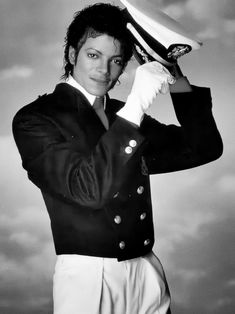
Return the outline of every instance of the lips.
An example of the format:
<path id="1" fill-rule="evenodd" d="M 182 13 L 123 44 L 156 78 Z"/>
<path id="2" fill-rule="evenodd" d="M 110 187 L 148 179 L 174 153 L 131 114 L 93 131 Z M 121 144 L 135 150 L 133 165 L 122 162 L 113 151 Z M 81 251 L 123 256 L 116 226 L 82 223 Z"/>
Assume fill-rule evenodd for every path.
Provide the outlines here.
<path id="1" fill-rule="evenodd" d="M 92 77 L 91 79 L 96 82 L 100 84 L 108 84 L 109 82 L 109 80 L 105 78 L 96 78 Z"/>

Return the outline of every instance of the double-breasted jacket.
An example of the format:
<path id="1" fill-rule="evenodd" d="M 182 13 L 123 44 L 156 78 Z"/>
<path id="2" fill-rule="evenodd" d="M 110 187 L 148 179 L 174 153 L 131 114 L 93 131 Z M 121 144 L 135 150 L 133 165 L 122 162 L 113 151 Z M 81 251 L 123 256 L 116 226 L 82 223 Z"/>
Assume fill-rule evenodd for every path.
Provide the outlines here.
<path id="1" fill-rule="evenodd" d="M 145 255 L 151 251 L 154 243 L 154 236 L 149 175 L 154 174 L 175 171 L 190 168 L 204 164 L 218 158 L 222 152 L 222 142 L 211 112 L 211 98 L 209 89 L 193 86 L 193 92 L 172 94 L 173 104 L 180 126 L 163 124 L 149 116 L 145 115 L 139 128 L 115 114 L 125 103 L 107 97 L 106 114 L 109 120 L 110 128 L 106 130 L 87 99 L 76 89 L 66 83 L 59 83 L 52 94 L 41 96 L 32 103 L 19 110 L 13 119 L 13 131 L 15 140 L 22 158 L 23 166 L 27 171 L 29 179 L 40 188 L 50 217 L 56 254 L 77 254 L 106 257 L 116 257 L 119 261 Z"/>

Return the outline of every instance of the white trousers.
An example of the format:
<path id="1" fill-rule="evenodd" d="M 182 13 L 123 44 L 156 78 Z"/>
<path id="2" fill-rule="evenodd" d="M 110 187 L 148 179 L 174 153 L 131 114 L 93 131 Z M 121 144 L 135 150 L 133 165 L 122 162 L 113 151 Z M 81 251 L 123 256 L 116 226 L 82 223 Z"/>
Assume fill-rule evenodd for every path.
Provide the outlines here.
<path id="1" fill-rule="evenodd" d="M 170 313 L 170 297 L 163 269 L 161 264 L 157 257 L 152 253 L 145 256 L 120 262 L 112 258 L 105 258 L 77 255 L 59 255 L 56 262 L 53 286 L 54 314 L 163 314 Z"/>

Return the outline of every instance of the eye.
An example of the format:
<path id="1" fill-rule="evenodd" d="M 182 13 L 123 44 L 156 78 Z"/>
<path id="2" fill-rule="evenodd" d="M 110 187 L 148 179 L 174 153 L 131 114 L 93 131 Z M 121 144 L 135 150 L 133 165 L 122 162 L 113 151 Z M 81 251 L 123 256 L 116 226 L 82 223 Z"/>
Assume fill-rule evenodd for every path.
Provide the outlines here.
<path id="1" fill-rule="evenodd" d="M 123 66 L 123 60 L 121 59 L 113 59 L 113 62 L 118 65 L 121 66 Z"/>
<path id="2" fill-rule="evenodd" d="M 89 53 L 86 55 L 90 58 L 94 59 L 98 58 L 98 55 L 94 53 Z"/>

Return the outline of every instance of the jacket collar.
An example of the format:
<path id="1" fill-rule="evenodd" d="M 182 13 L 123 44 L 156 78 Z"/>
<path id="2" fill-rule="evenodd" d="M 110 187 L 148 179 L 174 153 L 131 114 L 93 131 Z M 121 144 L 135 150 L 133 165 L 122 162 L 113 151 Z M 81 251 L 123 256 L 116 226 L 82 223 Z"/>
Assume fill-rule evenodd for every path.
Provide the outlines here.
<path id="1" fill-rule="evenodd" d="M 86 91 L 86 89 L 81 86 L 70 74 L 69 77 L 66 79 L 66 83 L 74 87 L 80 91 L 88 100 L 91 105 L 93 105 L 95 101 L 96 97 L 97 96 L 93 95 Z"/>
<path id="2" fill-rule="evenodd" d="M 64 107 L 76 109 L 79 111 L 82 110 L 93 110 L 91 105 L 85 96 L 76 88 L 66 83 L 59 83 L 55 88 L 54 92 L 53 92 L 56 96 L 58 100 L 59 105 Z M 124 103 L 115 99 L 110 99 L 109 95 L 107 93 L 106 95 L 106 108 L 105 112 L 109 115 L 113 115 L 119 110 L 123 107 Z"/>

